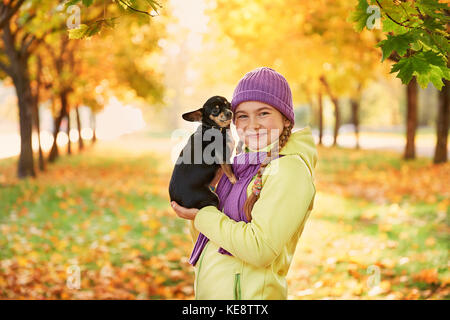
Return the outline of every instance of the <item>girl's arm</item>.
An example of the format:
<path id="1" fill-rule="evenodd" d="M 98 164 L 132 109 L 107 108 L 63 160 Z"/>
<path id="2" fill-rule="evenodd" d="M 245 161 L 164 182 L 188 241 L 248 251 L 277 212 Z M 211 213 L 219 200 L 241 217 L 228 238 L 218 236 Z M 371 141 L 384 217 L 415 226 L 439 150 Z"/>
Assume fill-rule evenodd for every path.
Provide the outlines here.
<path id="1" fill-rule="evenodd" d="M 197 212 L 194 221 L 194 226 L 208 238 L 238 258 L 254 265 L 262 267 L 269 265 L 281 253 L 282 249 L 304 222 L 315 195 L 315 188 L 311 177 L 305 164 L 294 157 L 285 157 L 278 159 L 279 163 L 275 166 L 277 171 L 272 174 L 271 163 L 266 169 L 268 173 L 261 192 L 260 197 L 253 207 L 252 214 L 253 219 L 249 224 L 243 221 L 237 222 L 230 218 L 213 206 L 204 207 Z"/>
<path id="2" fill-rule="evenodd" d="M 199 234 L 199 231 L 195 228 L 194 221 L 195 220 L 188 220 L 188 222 L 189 230 L 194 246 L 196 242 Z"/>

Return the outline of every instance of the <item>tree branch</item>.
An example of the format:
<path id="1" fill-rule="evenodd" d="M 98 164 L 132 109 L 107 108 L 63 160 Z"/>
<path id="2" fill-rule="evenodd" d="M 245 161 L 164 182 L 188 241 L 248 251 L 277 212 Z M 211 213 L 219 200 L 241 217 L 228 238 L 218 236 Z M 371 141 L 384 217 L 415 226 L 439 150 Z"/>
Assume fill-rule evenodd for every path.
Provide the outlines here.
<path id="1" fill-rule="evenodd" d="M 8 22 L 9 22 L 11 18 L 18 10 L 25 0 L 20 0 L 14 5 L 12 4 L 12 0 L 10 4 L 6 5 L 2 2 L 0 5 L 0 29 L 3 29 Z"/>
<path id="2" fill-rule="evenodd" d="M 149 16 L 151 16 L 151 14 L 145 11 L 139 10 L 134 8 L 128 4 L 124 1 L 122 0 L 118 0 L 122 3 L 127 6 L 130 10 L 140 13 L 145 14 Z"/>
<path id="3" fill-rule="evenodd" d="M 411 27 L 402 23 L 397 21 L 388 14 L 383 8 L 378 0 L 376 0 L 376 1 L 378 5 L 384 12 L 389 19 L 395 23 L 401 26 L 408 28 L 414 28 L 412 27 Z M 408 21 L 407 19 L 406 21 Z"/>
<path id="4" fill-rule="evenodd" d="M 28 49 L 36 39 L 37 39 L 35 35 L 31 35 L 30 39 L 26 43 L 24 40 L 26 39 L 23 39 L 22 44 L 21 51 L 21 55 L 30 54 L 30 51 L 29 53 Z"/>
<path id="5" fill-rule="evenodd" d="M 18 54 L 15 48 L 15 34 L 12 33 L 10 27 L 10 21 L 8 21 L 4 26 L 3 30 L 2 35 L 4 46 L 4 50 L 10 61 L 14 61 L 18 58 Z"/>

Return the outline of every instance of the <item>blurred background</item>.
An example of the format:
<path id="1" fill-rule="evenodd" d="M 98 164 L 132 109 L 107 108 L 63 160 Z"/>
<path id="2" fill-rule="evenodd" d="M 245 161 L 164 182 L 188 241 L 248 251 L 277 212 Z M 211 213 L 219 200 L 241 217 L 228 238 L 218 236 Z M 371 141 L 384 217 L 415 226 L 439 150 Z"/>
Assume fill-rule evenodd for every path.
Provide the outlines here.
<path id="1" fill-rule="evenodd" d="M 199 124 L 184 121 L 180 114 L 197 109 L 212 95 L 222 95 L 231 101 L 234 88 L 245 73 L 259 66 L 270 66 L 285 76 L 293 92 L 297 128 L 311 127 L 319 152 L 315 183 L 317 191 L 315 207 L 307 223 L 288 274 L 289 299 L 448 299 L 450 278 L 448 257 L 450 174 L 448 139 L 449 108 L 448 79 L 427 73 L 427 81 L 417 72 L 408 82 L 391 72 L 394 64 L 416 52 L 403 50 L 396 41 L 389 50 L 376 44 L 397 32 L 383 10 L 377 26 L 357 29 L 359 11 L 367 1 L 280 1 L 202 0 L 118 1 L 88 0 L 56 1 L 10 0 L 0 5 L 0 299 L 193 299 L 194 271 L 187 261 L 193 246 L 185 221 L 177 217 L 169 206 L 168 185 L 175 161 L 185 142 Z M 401 13 L 394 7 L 391 17 Z M 388 1 L 380 1 L 389 10 Z"/>

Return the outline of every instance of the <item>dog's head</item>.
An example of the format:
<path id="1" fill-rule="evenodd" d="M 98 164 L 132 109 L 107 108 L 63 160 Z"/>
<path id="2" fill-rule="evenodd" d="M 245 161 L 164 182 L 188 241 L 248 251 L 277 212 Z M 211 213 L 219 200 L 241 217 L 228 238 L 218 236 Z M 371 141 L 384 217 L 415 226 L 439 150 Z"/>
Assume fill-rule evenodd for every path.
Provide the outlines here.
<path id="1" fill-rule="evenodd" d="M 232 120 L 233 114 L 231 110 L 231 104 L 227 100 L 227 99 L 221 96 L 213 96 L 206 101 L 202 108 L 189 112 L 183 114 L 182 116 L 184 120 L 190 121 L 194 122 L 197 121 L 209 126 L 222 128 L 229 127 Z"/>

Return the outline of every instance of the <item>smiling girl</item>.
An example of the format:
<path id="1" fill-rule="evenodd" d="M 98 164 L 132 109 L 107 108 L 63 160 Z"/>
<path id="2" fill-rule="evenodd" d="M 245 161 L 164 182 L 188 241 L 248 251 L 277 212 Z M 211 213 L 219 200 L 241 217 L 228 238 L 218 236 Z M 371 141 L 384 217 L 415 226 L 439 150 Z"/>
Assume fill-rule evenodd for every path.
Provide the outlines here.
<path id="1" fill-rule="evenodd" d="M 240 139 L 245 145 L 244 151 L 233 158 L 233 171 L 238 180 L 235 184 L 230 183 L 226 175 L 218 176 L 219 181 L 215 190 L 220 199 L 219 208 L 208 206 L 199 209 L 182 207 L 172 202 L 172 207 L 179 217 L 190 220 L 190 229 L 195 245 L 189 261 L 195 267 L 195 282 L 194 287 L 196 299 L 287 299 L 287 285 L 286 278 L 297 244 L 313 206 L 316 191 L 314 184 L 314 171 L 317 161 L 317 150 L 309 127 L 294 132 L 294 115 L 291 90 L 285 78 L 273 69 L 266 67 L 260 67 L 246 74 L 239 82 L 233 94 L 232 102 L 233 120 Z"/>

